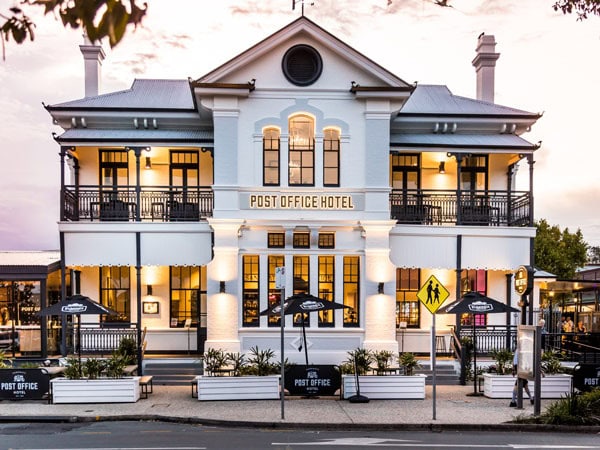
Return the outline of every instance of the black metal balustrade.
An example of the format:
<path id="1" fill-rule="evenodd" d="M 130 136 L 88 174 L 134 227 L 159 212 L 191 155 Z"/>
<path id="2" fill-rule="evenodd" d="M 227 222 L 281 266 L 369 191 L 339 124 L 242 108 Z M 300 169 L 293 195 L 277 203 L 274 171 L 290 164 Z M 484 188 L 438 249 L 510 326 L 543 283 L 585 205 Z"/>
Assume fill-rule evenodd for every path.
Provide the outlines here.
<path id="1" fill-rule="evenodd" d="M 457 190 L 392 190 L 390 197 L 390 208 L 391 218 L 402 224 L 415 224 L 438 225 L 446 224 L 492 226 L 528 226 L 530 222 L 530 213 L 531 201 L 529 192 L 517 191 L 460 191 L 460 197 Z"/>
<path id="2" fill-rule="evenodd" d="M 477 354 L 488 355 L 492 350 L 507 349 L 507 342 L 509 342 L 509 350 L 514 351 L 516 348 L 517 326 L 492 325 L 475 327 L 476 350 Z M 463 326 L 460 330 L 460 339 L 465 339 L 473 340 L 473 327 L 469 326 Z"/>
<path id="3" fill-rule="evenodd" d="M 120 186 L 115 188 L 108 186 L 64 186 L 64 207 L 62 221 L 78 221 L 82 220 L 99 221 L 135 221 L 139 212 L 140 221 L 199 221 L 212 216 L 213 206 L 213 193 L 211 187 L 197 187 L 141 186 L 138 203 L 138 193 L 135 186 Z"/>

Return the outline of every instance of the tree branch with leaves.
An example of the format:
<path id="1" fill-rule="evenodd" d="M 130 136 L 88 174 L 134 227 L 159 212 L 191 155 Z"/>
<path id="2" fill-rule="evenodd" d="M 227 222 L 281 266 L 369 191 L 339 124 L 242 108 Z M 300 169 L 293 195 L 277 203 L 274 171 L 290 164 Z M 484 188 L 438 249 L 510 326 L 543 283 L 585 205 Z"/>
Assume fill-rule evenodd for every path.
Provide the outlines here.
<path id="1" fill-rule="evenodd" d="M 45 15 L 51 13 L 60 18 L 64 27 L 69 26 L 73 29 L 82 28 L 91 42 L 97 42 L 107 37 L 111 47 L 116 46 L 123 38 L 128 26 L 132 25 L 136 27 L 141 23 L 147 11 L 147 3 L 140 4 L 138 0 L 21 0 L 18 6 L 12 6 L 6 14 L 0 13 L 0 18 L 5 20 L 0 29 L 4 56 L 4 42 L 12 39 L 19 45 L 28 39 L 33 41 L 35 37 L 34 32 L 35 25 L 26 11 L 43 7 Z"/>

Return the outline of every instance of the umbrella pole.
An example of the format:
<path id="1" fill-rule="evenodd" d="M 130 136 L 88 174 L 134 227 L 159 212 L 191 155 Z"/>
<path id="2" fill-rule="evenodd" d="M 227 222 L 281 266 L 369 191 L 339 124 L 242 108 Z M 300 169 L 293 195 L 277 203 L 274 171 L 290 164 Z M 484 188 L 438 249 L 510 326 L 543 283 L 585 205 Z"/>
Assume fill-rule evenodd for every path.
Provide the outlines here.
<path id="1" fill-rule="evenodd" d="M 476 340 L 475 319 L 475 315 L 473 312 L 472 316 L 473 334 L 473 372 L 474 370 L 473 377 L 473 395 L 477 395 L 477 367 L 476 344 Z"/>
<path id="2" fill-rule="evenodd" d="M 305 357 L 306 365 L 308 365 L 308 359 L 307 346 L 306 335 L 305 326 L 304 313 L 301 313 L 302 317 L 302 330 L 304 346 Z"/>
<path id="3" fill-rule="evenodd" d="M 77 343 L 78 357 L 79 375 L 80 379 L 82 377 L 81 356 L 81 314 L 77 314 Z"/>

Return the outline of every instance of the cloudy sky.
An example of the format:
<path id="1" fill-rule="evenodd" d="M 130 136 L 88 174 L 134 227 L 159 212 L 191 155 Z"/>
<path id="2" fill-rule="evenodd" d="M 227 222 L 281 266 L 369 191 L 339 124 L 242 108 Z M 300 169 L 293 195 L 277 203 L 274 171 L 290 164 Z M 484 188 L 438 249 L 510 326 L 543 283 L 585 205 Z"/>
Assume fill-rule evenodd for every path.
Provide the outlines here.
<path id="1" fill-rule="evenodd" d="M 475 98 L 475 74 L 471 63 L 479 33 L 495 34 L 500 57 L 496 71 L 496 103 L 544 114 L 527 138 L 531 142 L 543 141 L 535 163 L 535 216 L 574 231 L 580 227 L 588 244 L 600 246 L 600 145 L 596 134 L 600 124 L 600 18 L 594 17 L 582 22 L 552 10 L 553 0 L 451 0 L 452 8 L 441 8 L 429 0 L 307 0 L 305 13 L 310 19 L 406 81 L 424 84 L 446 84 L 455 94 Z M 36 41 L 17 46 L 12 41 L 6 44 L 6 60 L 0 62 L 0 250 L 58 249 L 59 148 L 50 133 L 60 132 L 42 106 L 83 97 L 83 62 L 78 46 L 82 41 L 81 31 L 64 29 L 55 18 L 36 16 Z M 131 33 L 113 50 L 106 48 L 107 57 L 103 65 L 102 93 L 129 88 L 134 78 L 198 78 L 294 20 L 300 13 L 299 7 L 293 12 L 290 0 L 146 0 L 150 8 L 142 27 Z M 5 11 L 17 0 L 0 0 L 0 13 Z"/>

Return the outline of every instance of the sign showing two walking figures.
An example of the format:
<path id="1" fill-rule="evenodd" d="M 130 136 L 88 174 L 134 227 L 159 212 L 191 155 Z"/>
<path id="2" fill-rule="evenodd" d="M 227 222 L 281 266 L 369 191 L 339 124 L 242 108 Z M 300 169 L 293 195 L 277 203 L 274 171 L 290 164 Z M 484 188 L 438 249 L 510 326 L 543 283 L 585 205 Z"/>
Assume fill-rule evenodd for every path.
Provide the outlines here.
<path id="1" fill-rule="evenodd" d="M 449 297 L 450 293 L 434 275 L 431 275 L 428 279 L 422 286 L 418 292 L 417 297 L 432 314 L 435 314 L 438 309 L 445 301 Z"/>

